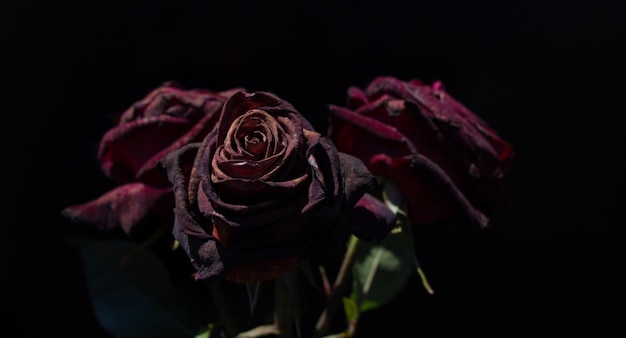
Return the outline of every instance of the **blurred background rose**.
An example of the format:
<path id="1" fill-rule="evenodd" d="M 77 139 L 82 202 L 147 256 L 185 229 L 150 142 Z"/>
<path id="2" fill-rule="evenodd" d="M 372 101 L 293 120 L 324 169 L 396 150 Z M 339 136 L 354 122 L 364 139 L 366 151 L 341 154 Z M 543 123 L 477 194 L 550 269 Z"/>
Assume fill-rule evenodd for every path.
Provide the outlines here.
<path id="1" fill-rule="evenodd" d="M 505 176 L 509 172 L 514 154 L 513 148 L 494 131 L 486 122 L 448 94 L 439 81 L 430 86 L 417 79 L 406 81 L 393 77 L 383 76 L 375 79 L 364 89 L 354 86 L 347 90 L 346 106 L 329 105 L 329 135 L 340 150 L 360 158 L 376 176 L 393 181 L 400 190 L 407 204 L 408 219 L 415 224 L 457 222 L 482 227 L 488 226 L 490 214 L 503 208 L 508 204 L 509 194 Z"/>
<path id="2" fill-rule="evenodd" d="M 150 236 L 164 226 L 170 226 L 173 221 L 173 209 L 174 196 L 171 186 L 166 177 L 157 167 L 157 163 L 168 153 L 192 142 L 199 142 L 212 131 L 218 120 L 224 103 L 233 93 L 242 89 L 236 88 L 220 92 L 214 92 L 207 89 L 187 89 L 172 81 L 168 81 L 154 89 L 143 98 L 135 102 L 126 110 L 113 116 L 117 123 L 103 135 L 96 153 L 87 155 L 95 155 L 105 176 L 118 185 L 94 199 L 78 204 L 68 206 L 61 211 L 64 216 L 79 224 L 109 230 L 119 227 L 127 234 L 137 233 L 137 226 L 143 226 L 146 236 Z"/>

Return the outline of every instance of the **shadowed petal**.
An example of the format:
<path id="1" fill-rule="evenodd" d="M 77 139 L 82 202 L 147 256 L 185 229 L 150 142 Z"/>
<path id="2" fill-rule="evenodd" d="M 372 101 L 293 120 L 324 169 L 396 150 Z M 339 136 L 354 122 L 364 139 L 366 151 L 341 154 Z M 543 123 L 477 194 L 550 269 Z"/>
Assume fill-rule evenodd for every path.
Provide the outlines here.
<path id="1" fill-rule="evenodd" d="M 153 212 L 158 212 L 158 209 L 168 210 L 172 207 L 167 202 L 171 200 L 172 188 L 164 188 L 160 189 L 148 186 L 142 183 L 137 182 L 119 186 L 114 189 L 91 201 L 81 204 L 68 207 L 63 210 L 62 214 L 75 222 L 92 224 L 98 228 L 105 230 L 109 230 L 121 226 L 125 233 L 130 234 L 133 228 L 149 214 Z"/>
<path id="2" fill-rule="evenodd" d="M 396 215 L 383 202 L 369 194 L 365 194 L 356 204 L 350 215 L 350 222 L 351 232 L 356 236 L 364 240 L 377 242 L 378 243 L 384 239 L 394 227 L 396 222 Z"/>

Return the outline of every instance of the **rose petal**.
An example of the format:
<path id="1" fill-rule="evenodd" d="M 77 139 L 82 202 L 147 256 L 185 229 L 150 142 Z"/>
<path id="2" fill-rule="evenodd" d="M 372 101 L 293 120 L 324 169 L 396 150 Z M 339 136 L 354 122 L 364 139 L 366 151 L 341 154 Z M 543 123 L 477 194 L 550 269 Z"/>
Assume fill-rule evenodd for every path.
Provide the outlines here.
<path id="1" fill-rule="evenodd" d="M 195 122 L 182 118 L 165 115 L 159 115 L 122 124 L 110 130 L 103 136 L 98 153 L 98 157 L 105 175 L 117 182 L 123 183 L 136 181 L 135 175 L 144 165 L 148 161 L 193 128 Z M 163 183 L 168 183 L 165 179 Z"/>
<path id="2" fill-rule="evenodd" d="M 380 243 L 389 233 L 395 227 L 396 221 L 396 215 L 383 202 L 369 194 L 366 193 L 357 203 L 349 216 L 351 232 L 356 236 L 364 240 Z"/>
<path id="3" fill-rule="evenodd" d="M 352 154 L 363 160 L 374 174 L 392 177 L 397 184 L 404 189 L 409 205 L 409 218 L 414 222 L 433 222 L 460 212 L 479 224 L 484 225 L 486 218 L 477 208 L 488 211 L 503 207 L 508 195 L 502 178 L 508 170 L 513 151 L 509 144 L 503 140 L 481 119 L 445 92 L 441 83 L 428 86 L 417 80 L 407 82 L 391 77 L 379 77 L 370 83 L 364 91 L 353 88 L 348 89 L 348 104 L 353 110 L 330 106 L 331 120 L 329 134 L 340 151 Z"/>
<path id="4" fill-rule="evenodd" d="M 453 152 L 451 157 L 462 161 L 468 167 L 475 163 L 483 174 L 490 175 L 502 166 L 502 160 L 512 157 L 512 150 L 510 145 L 497 136 L 493 130 L 479 117 L 471 112 L 464 106 L 442 90 L 436 90 L 429 86 L 406 83 L 393 78 L 382 77 L 373 81 L 366 90 L 367 95 L 378 96 L 384 93 L 405 99 L 410 102 L 418 104 L 422 109 L 411 110 L 416 118 L 426 122 L 432 130 L 438 130 L 442 135 L 439 141 L 447 141 L 448 151 Z M 432 157 L 423 152 L 415 137 L 411 139 L 425 156 Z M 398 121 L 395 125 L 399 127 L 410 125 Z M 407 131 L 405 135 L 420 135 L 418 139 L 422 140 L 422 134 L 414 134 Z"/>
<path id="5" fill-rule="evenodd" d="M 312 126 L 289 104 L 270 93 L 262 92 L 252 93 L 238 92 L 225 103 L 217 126 L 201 143 L 184 147 L 169 154 L 160 162 L 167 171 L 176 196 L 176 228 L 173 235 L 180 240 L 198 272 L 198 279 L 209 280 L 219 276 L 238 282 L 253 282 L 274 278 L 290 269 L 296 262 L 321 248 L 328 249 L 333 248 L 323 243 L 333 243 L 335 250 L 341 247 L 349 230 L 344 222 L 348 213 L 368 189 L 375 186 L 376 180 L 361 161 L 347 154 L 339 154 L 331 141 L 313 130 Z M 377 233 L 372 238 L 383 236 Z"/>
<path id="6" fill-rule="evenodd" d="M 211 228 L 211 224 L 201 223 L 193 219 L 192 202 L 196 199 L 191 197 L 193 190 L 197 190 L 198 181 L 192 181 L 188 179 L 193 169 L 189 167 L 202 144 L 194 143 L 185 146 L 173 151 L 164 157 L 160 162 L 160 166 L 167 171 L 167 175 L 169 180 L 172 184 L 174 194 L 175 204 L 174 212 L 178 226 L 175 231 L 183 232 L 187 235 L 195 236 L 201 238 L 205 238 L 209 237 L 207 229 Z M 173 234 L 176 237 L 180 234 Z"/>
<path id="7" fill-rule="evenodd" d="M 168 188 L 159 189 L 148 186 L 142 183 L 137 182 L 119 186 L 111 190 L 99 197 L 89 202 L 68 207 L 62 210 L 62 214 L 75 222 L 86 223 L 93 225 L 104 230 L 110 230 L 119 226 L 128 234 L 149 214 L 159 214 L 163 215 L 168 213 L 172 202 L 170 198 L 172 190 Z"/>

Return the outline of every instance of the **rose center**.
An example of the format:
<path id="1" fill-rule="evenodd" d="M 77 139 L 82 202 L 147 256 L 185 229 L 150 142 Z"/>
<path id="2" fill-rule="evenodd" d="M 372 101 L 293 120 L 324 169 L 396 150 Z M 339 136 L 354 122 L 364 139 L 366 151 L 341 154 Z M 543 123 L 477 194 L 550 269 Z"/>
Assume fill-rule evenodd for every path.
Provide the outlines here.
<path id="1" fill-rule="evenodd" d="M 252 154 L 255 157 L 257 157 L 264 154 L 266 150 L 267 146 L 267 136 L 259 130 L 254 130 L 244 136 L 244 140 L 245 150 Z"/>
<path id="2" fill-rule="evenodd" d="M 242 159 L 246 163 L 250 163 L 264 160 L 269 156 L 275 155 L 276 151 L 280 151 L 278 142 L 281 129 L 274 118 L 262 110 L 252 109 L 236 119 L 232 122 L 224 142 L 224 149 L 227 150 L 229 159 L 238 161 Z M 243 161 L 237 165 L 244 165 Z"/>

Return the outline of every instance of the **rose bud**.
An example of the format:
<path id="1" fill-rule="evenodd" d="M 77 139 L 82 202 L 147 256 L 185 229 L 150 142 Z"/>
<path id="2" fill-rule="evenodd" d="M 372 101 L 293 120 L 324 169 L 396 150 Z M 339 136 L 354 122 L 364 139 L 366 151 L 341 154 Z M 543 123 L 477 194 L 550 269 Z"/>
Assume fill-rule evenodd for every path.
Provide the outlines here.
<path id="1" fill-rule="evenodd" d="M 509 195 L 503 178 L 509 170 L 514 151 L 511 146 L 501 138 L 481 119 L 447 93 L 439 81 L 430 87 L 417 80 L 405 82 L 392 77 L 378 77 L 364 90 L 354 87 L 348 89 L 347 107 L 329 105 L 330 118 L 328 134 L 340 151 L 351 154 L 362 160 L 374 175 L 391 180 L 401 189 L 407 204 L 407 216 L 412 223 L 421 224 L 465 219 L 481 226 L 488 225 L 488 214 L 505 206 Z"/>
<path id="2" fill-rule="evenodd" d="M 219 117 L 219 113 L 226 99 L 239 88 L 218 92 L 201 89 L 184 89 L 174 82 L 167 82 L 152 91 L 145 97 L 120 114 L 117 125 L 106 132 L 100 141 L 97 157 L 104 174 L 119 185 L 99 197 L 85 203 L 68 207 L 61 211 L 63 215 L 77 222 L 91 224 L 102 229 L 112 229 L 119 226 L 128 234 L 149 217 L 151 221 L 160 219 L 171 220 L 173 216 L 171 208 L 173 201 L 172 189 L 167 179 L 157 168 L 158 161 L 169 152 L 186 144 L 202 140 L 213 128 Z"/>
<path id="3" fill-rule="evenodd" d="M 175 196 L 175 218 L 173 234 L 188 255 L 197 272 L 196 280 L 212 280 L 217 277 L 240 283 L 251 283 L 275 278 L 289 271 L 321 245 L 338 237 L 343 238 L 353 230 L 347 223 L 356 204 L 376 183 L 375 178 L 360 160 L 350 155 L 339 153 L 329 139 L 322 137 L 302 115 L 289 103 L 269 92 L 242 92 L 235 93 L 226 103 L 216 128 L 200 143 L 194 143 L 169 153 L 161 162 L 174 188 Z M 372 230 L 355 231 L 367 239 L 381 240 L 391 229 L 395 220 L 386 209 L 369 203 L 361 203 L 354 218 L 367 223 Z"/>

